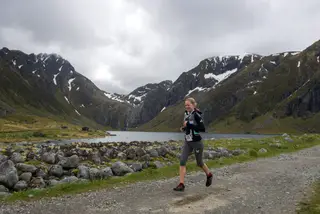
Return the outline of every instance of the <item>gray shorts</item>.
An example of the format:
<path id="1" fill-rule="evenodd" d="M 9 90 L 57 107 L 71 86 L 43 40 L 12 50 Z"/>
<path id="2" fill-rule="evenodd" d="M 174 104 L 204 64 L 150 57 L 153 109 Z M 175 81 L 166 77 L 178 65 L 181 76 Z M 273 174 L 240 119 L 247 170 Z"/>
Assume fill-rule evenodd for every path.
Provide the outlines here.
<path id="1" fill-rule="evenodd" d="M 182 151 L 180 158 L 180 166 L 185 166 L 189 155 L 193 152 L 194 152 L 198 166 L 201 167 L 204 165 L 203 160 L 203 154 L 204 146 L 202 142 L 203 141 L 193 142 L 186 142 L 186 140 L 183 146 Z"/>

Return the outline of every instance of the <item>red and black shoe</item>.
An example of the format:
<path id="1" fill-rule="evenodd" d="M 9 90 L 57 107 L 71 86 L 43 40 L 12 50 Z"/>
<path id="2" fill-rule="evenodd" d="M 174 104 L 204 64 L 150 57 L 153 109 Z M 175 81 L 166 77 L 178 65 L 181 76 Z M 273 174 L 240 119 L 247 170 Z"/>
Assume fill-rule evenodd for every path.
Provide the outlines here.
<path id="1" fill-rule="evenodd" d="M 180 184 L 172 190 L 177 191 L 182 191 L 180 192 L 184 191 L 185 187 L 186 186 L 182 183 L 180 183 Z"/>
<path id="2" fill-rule="evenodd" d="M 213 177 L 212 173 L 210 173 L 207 175 L 206 186 L 207 187 L 211 186 Z"/>

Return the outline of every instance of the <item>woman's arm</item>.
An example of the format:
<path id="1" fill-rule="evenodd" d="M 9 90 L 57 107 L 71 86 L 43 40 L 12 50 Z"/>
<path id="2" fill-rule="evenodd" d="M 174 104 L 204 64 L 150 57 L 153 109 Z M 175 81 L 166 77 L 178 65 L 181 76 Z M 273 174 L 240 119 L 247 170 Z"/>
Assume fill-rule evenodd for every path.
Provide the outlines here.
<path id="1" fill-rule="evenodd" d="M 199 113 L 195 113 L 194 117 L 196 122 L 196 124 L 190 124 L 189 121 L 187 122 L 186 126 L 191 129 L 192 129 L 197 132 L 205 132 L 205 128 L 203 120 L 200 114 Z"/>

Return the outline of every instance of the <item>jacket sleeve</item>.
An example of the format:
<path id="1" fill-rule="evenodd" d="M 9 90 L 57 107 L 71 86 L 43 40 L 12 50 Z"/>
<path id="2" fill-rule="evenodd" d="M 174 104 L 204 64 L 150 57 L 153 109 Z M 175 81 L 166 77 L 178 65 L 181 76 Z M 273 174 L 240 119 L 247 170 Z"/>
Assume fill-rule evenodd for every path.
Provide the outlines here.
<path id="1" fill-rule="evenodd" d="M 199 132 L 205 132 L 205 128 L 203 120 L 200 114 L 196 113 L 195 112 L 194 119 L 195 117 L 196 124 L 189 124 L 191 123 L 187 122 L 187 127 L 194 130 L 194 131 Z"/>

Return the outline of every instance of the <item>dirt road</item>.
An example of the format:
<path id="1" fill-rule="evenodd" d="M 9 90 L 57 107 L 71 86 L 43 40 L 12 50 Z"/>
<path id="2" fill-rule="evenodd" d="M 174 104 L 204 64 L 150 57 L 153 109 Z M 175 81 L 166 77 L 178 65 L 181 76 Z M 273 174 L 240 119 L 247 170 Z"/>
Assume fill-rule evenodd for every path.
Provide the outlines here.
<path id="1" fill-rule="evenodd" d="M 91 213 L 100 214 L 110 213 L 114 214 L 119 213 L 142 213 L 181 213 L 185 214 L 208 213 L 270 213 L 274 214 L 281 213 L 295 213 L 296 204 L 301 200 L 308 191 L 310 183 L 320 178 L 320 146 L 316 146 L 293 154 L 282 155 L 275 157 L 242 164 L 237 164 L 219 169 L 214 171 L 214 176 L 213 185 L 207 189 L 205 186 L 205 176 L 201 173 L 192 174 L 187 176 L 186 191 L 182 193 L 173 192 L 172 189 L 177 183 L 177 178 L 145 183 L 139 183 L 122 188 L 86 193 L 74 196 L 66 196 L 62 198 L 54 198 L 31 202 L 18 202 L 12 205 L 0 205 L 0 213 L 7 214 L 15 213 L 50 214 L 74 214 Z"/>

